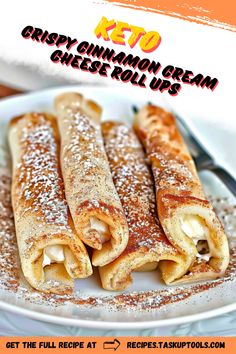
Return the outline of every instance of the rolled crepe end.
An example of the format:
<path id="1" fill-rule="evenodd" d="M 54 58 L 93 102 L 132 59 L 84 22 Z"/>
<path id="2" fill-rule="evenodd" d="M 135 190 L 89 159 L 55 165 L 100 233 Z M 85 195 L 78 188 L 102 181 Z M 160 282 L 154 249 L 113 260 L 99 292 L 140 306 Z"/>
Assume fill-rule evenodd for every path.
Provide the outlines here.
<path id="1" fill-rule="evenodd" d="M 164 280 L 167 284 L 173 280 L 180 277 L 186 273 L 186 263 L 184 262 L 184 258 L 176 254 L 168 254 L 164 253 L 160 255 L 160 254 L 154 251 L 150 252 L 140 249 L 140 250 L 132 253 L 128 255 L 121 256 L 113 262 L 105 266 L 99 267 L 99 271 L 102 284 L 103 288 L 107 290 L 118 291 L 124 290 L 132 284 L 132 273 L 143 269 L 146 271 L 154 270 L 154 265 L 156 269 L 156 267 L 163 262 L 166 262 L 165 272 L 162 276 Z M 164 259 L 168 259 L 168 261 L 161 261 Z M 151 265 L 151 269 L 149 269 L 149 265 Z"/>
<path id="2" fill-rule="evenodd" d="M 74 286 L 74 281 L 68 274 L 63 264 L 57 264 L 55 263 L 45 267 L 44 274 L 44 281 L 42 282 L 38 282 L 34 280 L 32 280 L 32 278 L 31 273 L 28 277 L 28 270 L 24 269 L 24 274 L 27 280 L 32 287 L 42 292 L 47 293 L 52 293 L 60 295 L 72 294 Z"/>
<path id="3" fill-rule="evenodd" d="M 78 212 L 79 217 L 76 220 L 76 227 L 77 231 L 84 243 L 94 249 L 101 250 L 104 243 L 110 241 L 112 237 L 113 231 L 113 227 L 108 224 L 112 221 L 104 214 L 102 215 L 101 211 L 93 206 L 93 210 L 88 211 L 84 206 L 81 206 L 77 209 L 81 211 Z"/>
<path id="4" fill-rule="evenodd" d="M 53 263 L 43 268 L 42 265 L 43 259 L 43 255 L 42 255 L 36 259 L 33 253 L 26 263 L 21 257 L 21 264 L 23 273 L 29 284 L 34 288 L 39 291 L 46 293 L 53 293 L 62 295 L 65 294 L 69 294 L 73 291 L 74 281 L 68 273 L 65 268 L 64 264 L 60 263 Z"/>
<path id="5" fill-rule="evenodd" d="M 174 261 L 170 260 L 161 260 L 159 263 L 159 268 L 161 272 L 162 276 L 162 278 L 167 285 L 172 285 L 176 279 L 181 279 L 185 275 L 192 263 L 192 257 L 181 255 Z"/>
<path id="6" fill-rule="evenodd" d="M 123 252 L 127 245 L 128 241 L 129 233 L 126 219 L 125 218 L 122 209 L 112 205 L 110 205 L 98 200 L 86 201 L 80 204 L 77 209 L 76 223 L 75 223 L 77 232 L 84 243 L 88 245 L 94 249 L 92 257 L 92 264 L 95 266 L 102 266 L 111 262 L 119 256 Z M 100 227 L 104 227 L 108 231 L 109 235 L 104 235 Z M 95 229 L 96 221 L 99 223 Z M 93 223 L 91 225 L 91 219 L 93 219 Z"/>
<path id="7" fill-rule="evenodd" d="M 116 260 L 109 264 L 99 267 L 99 271 L 102 284 L 103 288 L 107 290 L 114 291 L 120 291 L 124 290 L 129 287 L 132 283 L 132 279 L 131 272 L 141 267 L 149 261 L 144 258 L 148 257 L 150 260 L 150 256 L 148 255 L 145 257 L 143 253 L 139 254 L 137 252 L 129 255 L 124 262 L 120 257 Z"/>
<path id="8" fill-rule="evenodd" d="M 75 257 L 74 252 L 66 245 L 61 244 L 59 239 L 58 242 L 54 241 L 42 247 L 42 242 L 40 242 L 36 245 L 34 244 L 32 249 L 28 251 L 30 258 L 26 260 L 24 257 L 21 257 L 22 268 L 24 275 L 32 287 L 40 291 L 48 293 L 65 294 L 73 292 L 74 282 L 74 278 L 84 278 L 89 277 L 92 273 L 92 268 L 90 262 L 86 253 L 80 252 L 80 258 Z M 43 265 L 46 250 L 48 246 L 57 246 L 59 245 L 63 247 L 64 260 L 58 262 L 54 261 L 50 264 Z"/>
<path id="9" fill-rule="evenodd" d="M 200 279 L 212 279 L 223 275 L 229 263 L 229 249 L 226 235 L 221 224 L 209 202 L 189 196 L 184 197 L 178 196 L 170 196 L 166 195 L 159 199 L 158 208 L 162 209 L 162 215 L 164 215 L 162 222 L 163 229 L 170 240 L 180 252 L 184 253 L 188 258 L 192 259 L 192 264 L 190 263 L 189 267 L 190 271 L 181 279 L 174 281 L 178 283 Z M 199 230 L 195 228 L 196 235 L 186 234 L 186 225 L 183 224 L 185 220 L 189 221 L 193 220 L 193 223 L 199 223 Z M 207 259 L 206 254 L 200 254 L 197 247 L 199 241 L 206 241 L 209 249 L 209 260 Z M 168 208 L 163 212 L 165 205 L 169 207 L 171 203 L 178 203 L 178 208 L 173 206 Z"/>
<path id="10" fill-rule="evenodd" d="M 128 232 L 126 235 L 126 230 L 122 230 L 123 237 L 120 241 L 119 233 L 119 229 L 114 231 L 117 235 L 118 232 L 118 238 L 119 239 L 113 238 L 117 236 L 113 233 L 113 234 L 110 240 L 103 244 L 101 249 L 100 250 L 96 249 L 94 249 L 92 257 L 92 264 L 95 266 L 103 266 L 108 264 L 115 260 L 124 250 L 127 245 L 128 241 Z"/>
<path id="11" fill-rule="evenodd" d="M 59 112 L 61 111 L 70 110 L 75 110 L 75 112 L 79 110 L 83 111 L 89 116 L 97 122 L 99 123 L 102 112 L 102 109 L 100 105 L 99 105 L 95 102 L 94 101 L 85 99 L 83 95 L 79 93 L 71 92 L 67 92 L 69 93 L 64 93 L 56 97 L 54 102 L 55 110 Z"/>

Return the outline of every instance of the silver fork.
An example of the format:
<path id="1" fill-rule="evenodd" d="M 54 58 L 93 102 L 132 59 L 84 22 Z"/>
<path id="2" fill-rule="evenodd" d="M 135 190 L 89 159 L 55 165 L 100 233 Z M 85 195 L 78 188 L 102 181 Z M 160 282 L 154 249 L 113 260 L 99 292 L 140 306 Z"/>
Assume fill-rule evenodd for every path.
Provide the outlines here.
<path id="1" fill-rule="evenodd" d="M 187 144 L 191 154 L 194 160 L 196 167 L 198 171 L 209 170 L 216 174 L 231 192 L 236 198 L 236 181 L 230 174 L 230 173 L 216 163 L 213 157 L 210 155 L 202 144 L 192 132 L 184 120 L 177 114 L 172 112 L 176 118 L 178 126 Z M 139 109 L 135 106 L 133 106 L 133 111 L 136 113 Z M 152 104 L 149 101 L 148 104 Z"/>
<path id="2" fill-rule="evenodd" d="M 214 159 L 208 152 L 202 144 L 198 139 L 192 132 L 186 123 L 178 114 L 174 113 L 179 127 L 183 135 L 195 162 L 198 171 L 205 170 L 209 170 L 216 174 L 227 187 L 235 197 L 236 195 L 236 182 L 234 178 L 230 174 L 230 173 L 216 163 Z"/>

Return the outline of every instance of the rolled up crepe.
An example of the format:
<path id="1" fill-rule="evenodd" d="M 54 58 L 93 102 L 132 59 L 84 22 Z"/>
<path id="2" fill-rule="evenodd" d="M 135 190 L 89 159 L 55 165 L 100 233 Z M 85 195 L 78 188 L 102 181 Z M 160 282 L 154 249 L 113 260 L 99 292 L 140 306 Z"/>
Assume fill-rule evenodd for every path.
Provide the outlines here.
<path id="1" fill-rule="evenodd" d="M 212 205 L 206 200 L 201 183 L 198 177 L 194 163 L 184 142 L 177 128 L 175 120 L 172 114 L 161 108 L 152 105 L 148 105 L 139 111 L 135 118 L 134 124 L 134 128 L 145 148 L 148 157 L 150 161 L 155 183 L 158 216 L 165 233 L 169 240 L 181 253 L 186 255 L 191 265 L 187 274 L 175 282 L 185 282 L 195 280 L 213 279 L 223 275 L 229 263 L 229 251 L 227 239 L 222 226 L 213 209 Z M 161 269 L 165 272 L 167 265 L 165 261 L 161 263 Z"/>
<path id="2" fill-rule="evenodd" d="M 123 209 L 114 185 L 113 183 L 110 169 L 104 148 L 101 132 L 100 118 L 101 110 L 97 104 L 91 101 L 84 99 L 82 95 L 75 93 L 66 93 L 57 97 L 55 101 L 55 106 L 61 138 L 61 163 L 66 196 L 77 233 L 85 243 L 94 249 L 92 259 L 93 266 L 102 266 L 111 262 L 120 255 L 127 245 L 128 239 L 128 228 Z"/>
<path id="3" fill-rule="evenodd" d="M 44 292 L 63 294 L 71 292 L 73 288 L 73 279 L 86 277 L 92 274 L 92 267 L 85 247 L 75 231 L 65 198 L 62 178 L 59 166 L 59 135 L 57 130 L 55 118 L 46 114 L 30 113 L 12 120 L 9 129 L 9 140 L 13 162 L 12 200 L 17 238 L 21 264 L 24 275 L 32 287 Z"/>
<path id="4" fill-rule="evenodd" d="M 132 128 L 122 123 L 114 122 L 105 122 L 101 125 L 104 138 L 105 148 L 111 168 L 113 180 L 117 190 L 126 215 L 129 229 L 129 239 L 127 247 L 124 251 L 116 260 L 109 264 L 99 268 L 100 275 L 103 288 L 110 290 L 122 290 L 128 287 L 132 283 L 131 271 L 145 271 L 152 270 L 156 268 L 160 260 L 166 260 L 166 270 L 164 276 L 165 279 L 170 281 L 180 277 L 186 273 L 188 265 L 186 264 L 185 259 L 176 248 L 173 247 L 166 237 L 158 222 L 156 215 L 155 198 L 152 177 L 149 169 L 145 162 L 145 156 L 141 145 Z M 172 267 L 173 263 L 176 265 L 173 273 Z"/>

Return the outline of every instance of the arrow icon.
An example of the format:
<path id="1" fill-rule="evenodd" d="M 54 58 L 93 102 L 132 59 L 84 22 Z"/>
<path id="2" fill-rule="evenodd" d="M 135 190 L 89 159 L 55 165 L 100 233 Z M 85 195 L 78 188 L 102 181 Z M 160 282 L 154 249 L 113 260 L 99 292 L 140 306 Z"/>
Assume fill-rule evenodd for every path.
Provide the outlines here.
<path id="1" fill-rule="evenodd" d="M 118 339 L 114 339 L 114 341 L 107 341 L 103 343 L 103 349 L 110 349 L 117 350 L 120 345 L 120 343 Z"/>

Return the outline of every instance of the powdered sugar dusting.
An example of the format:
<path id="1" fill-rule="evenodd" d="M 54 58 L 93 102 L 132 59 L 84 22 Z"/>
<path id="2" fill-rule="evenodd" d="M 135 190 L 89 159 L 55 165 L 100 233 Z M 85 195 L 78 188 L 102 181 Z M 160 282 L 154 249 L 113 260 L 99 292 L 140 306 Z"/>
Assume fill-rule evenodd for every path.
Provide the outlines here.
<path id="1" fill-rule="evenodd" d="M 138 311 L 145 312 L 163 308 L 167 310 L 169 305 L 187 300 L 193 297 L 196 293 L 207 292 L 210 288 L 215 288 L 223 284 L 234 284 L 236 277 L 236 254 L 235 249 L 231 249 L 231 257 L 230 264 L 226 272 L 225 276 L 221 279 L 182 286 L 167 287 L 163 290 L 137 291 L 133 292 L 128 291 L 119 295 L 110 293 L 106 296 L 90 296 L 89 289 L 86 293 L 81 290 L 77 290 L 74 294 L 61 296 L 50 294 L 43 294 L 31 288 L 24 280 L 19 280 L 20 276 L 20 269 L 15 234 L 13 217 L 10 200 L 11 174 L 9 168 L 0 166 L 0 270 L 0 290 L 4 297 L 10 299 L 10 294 L 15 292 L 18 299 L 24 301 L 25 307 L 36 305 L 38 312 L 42 306 L 46 305 L 47 313 L 54 314 L 56 309 L 58 308 L 63 310 L 69 304 L 79 309 L 98 308 L 104 309 L 107 308 L 111 311 Z M 236 209 L 235 203 L 226 198 L 219 198 L 214 197 L 209 198 L 224 226 L 230 242 L 235 239 L 236 233 L 235 217 Z M 97 290 L 99 295 L 99 284 L 97 284 Z"/>
<path id="2" fill-rule="evenodd" d="M 68 224 L 68 207 L 64 195 L 64 189 L 61 175 L 60 177 L 58 166 L 58 146 L 57 146 L 51 120 L 47 120 L 43 115 L 35 114 L 34 117 L 35 121 L 27 119 L 26 124 L 22 130 L 20 141 L 22 152 L 21 160 L 17 167 L 16 177 L 17 181 L 16 189 L 17 203 L 25 203 L 25 207 L 24 212 L 32 211 L 38 215 L 37 218 L 49 224 L 54 224 L 62 228 L 66 228 Z"/>
<path id="3" fill-rule="evenodd" d="M 151 164 L 157 190 L 167 191 L 169 193 L 192 196 L 204 199 L 204 194 L 198 177 L 195 168 L 194 163 L 185 146 L 182 138 L 177 128 L 173 115 L 159 107 L 149 105 L 142 109 L 137 116 L 135 125 L 135 129 L 146 150 L 149 159 Z"/>
<path id="4" fill-rule="evenodd" d="M 229 238 L 228 236 L 229 246 L 231 248 L 236 248 L 236 205 L 232 203 L 231 204 L 227 198 L 214 198 L 210 197 L 208 198 L 213 205 L 215 209 L 218 216 L 222 222 L 224 226 L 226 234 L 230 236 Z"/>
<path id="5" fill-rule="evenodd" d="M 78 110 L 76 113 L 72 112 L 68 109 L 67 115 L 63 119 L 63 126 L 66 126 L 67 132 L 70 138 L 70 142 L 64 145 L 63 152 L 63 168 L 65 172 L 70 170 L 70 177 L 72 180 L 75 175 L 74 184 L 79 175 L 79 187 L 76 183 L 77 190 L 79 190 L 77 197 L 83 198 L 91 201 L 91 204 L 96 207 L 100 207 L 100 200 L 101 192 L 100 183 L 102 186 L 105 182 L 107 198 L 110 198 L 119 203 L 119 198 L 110 179 L 109 181 L 110 171 L 105 152 L 101 132 L 100 125 Z"/>
<path id="6" fill-rule="evenodd" d="M 129 228 L 129 240 L 128 245 L 124 253 L 129 253 L 138 249 L 142 249 L 149 252 L 155 252 L 157 255 L 157 247 L 161 253 L 165 252 L 172 253 L 176 252 L 164 235 L 158 223 L 156 216 L 155 203 L 155 198 L 152 180 L 150 172 L 145 162 L 145 155 L 139 142 L 132 129 L 125 124 L 113 122 L 102 123 L 105 147 L 111 169 L 113 180 L 122 203 L 126 216 Z"/>
<path id="7" fill-rule="evenodd" d="M 19 271 L 20 267 L 17 244 L 16 239 L 14 221 L 12 208 L 11 203 L 11 196 L 10 192 L 11 186 L 11 178 L 9 166 L 7 162 L 5 166 L 0 165 L 0 288 L 5 288 L 12 292 L 16 292 L 18 288 L 19 284 Z M 5 156 L 7 161 L 9 162 L 9 156 L 5 150 Z"/>
<path id="8" fill-rule="evenodd" d="M 235 249 L 231 249 L 231 261 L 224 277 L 221 279 L 184 286 L 172 287 L 167 287 L 163 290 L 158 290 L 127 292 L 118 295 L 114 294 L 105 296 L 90 296 L 89 293 L 86 294 L 79 290 L 71 295 L 66 295 L 44 294 L 34 290 L 23 279 L 19 284 L 19 279 L 20 269 L 14 227 L 13 216 L 10 201 L 10 187 L 11 181 L 9 169 L 4 168 L 0 170 L 1 191 L 0 196 L 0 223 L 1 227 L 0 234 L 0 290 L 10 292 L 17 292 L 17 298 L 24 299 L 24 303 L 32 305 L 42 306 L 46 305 L 49 312 L 54 313 L 55 309 L 66 306 L 70 304 L 79 308 L 107 308 L 111 311 L 152 311 L 163 307 L 168 309 L 168 305 L 178 302 L 184 301 L 198 293 L 207 291 L 224 283 L 234 282 L 236 278 L 236 254 Z M 225 198 L 211 198 L 211 201 L 227 232 L 229 240 L 235 238 L 236 231 L 235 223 L 234 225 L 236 205 Z"/>

